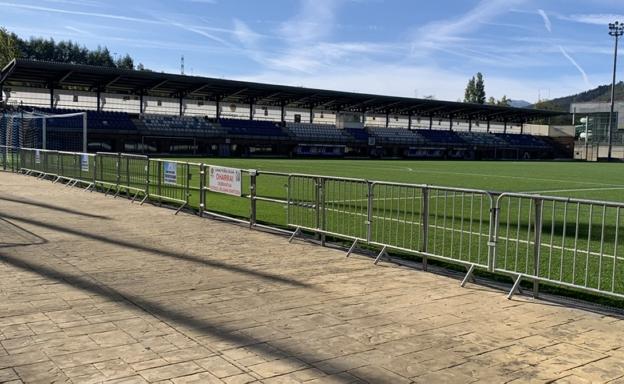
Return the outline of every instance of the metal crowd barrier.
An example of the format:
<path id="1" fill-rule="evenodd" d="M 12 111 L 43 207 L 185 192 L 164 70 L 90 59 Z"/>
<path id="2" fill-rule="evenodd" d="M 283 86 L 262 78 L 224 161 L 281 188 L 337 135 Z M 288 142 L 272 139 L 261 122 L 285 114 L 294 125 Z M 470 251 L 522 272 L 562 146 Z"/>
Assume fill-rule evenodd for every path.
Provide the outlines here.
<path id="1" fill-rule="evenodd" d="M 197 207 L 199 216 L 206 215 L 285 232 L 291 235 L 289 241 L 302 232 L 314 233 L 324 243 L 327 236 L 351 241 L 348 257 L 359 243 L 379 249 L 375 263 L 388 256 L 389 249 L 421 256 L 425 269 L 429 258 L 467 267 L 467 272 L 462 282 L 463 287 L 476 269 L 511 276 L 514 281 L 509 297 L 519 290 L 523 280 L 533 282 L 534 295 L 538 295 L 540 284 L 547 283 L 582 291 L 624 298 L 624 252 L 620 243 L 623 203 L 555 197 L 517 193 L 496 193 L 480 190 L 362 180 L 358 179 L 237 169 L 241 184 L 240 194 L 226 194 L 215 192 L 209 183 L 212 165 L 164 160 L 117 153 L 86 154 L 0 146 L 1 169 L 65 181 L 71 186 L 80 182 L 100 188 L 105 192 L 126 193 L 133 201 L 140 195 L 157 203 L 168 202 L 179 204 L 176 213 L 185 207 Z M 294 230 L 284 231 L 283 226 Z"/>
<path id="2" fill-rule="evenodd" d="M 196 181 L 199 181 L 201 168 L 201 164 L 195 163 L 156 159 L 149 159 L 149 172 L 148 177 L 149 183 L 149 187 L 147 191 L 150 199 L 180 204 L 179 208 L 176 210 L 176 214 L 185 207 L 189 206 L 192 192 L 199 192 L 199 187 L 191 184 Z"/>
<path id="3" fill-rule="evenodd" d="M 106 194 L 113 191 L 115 197 L 122 193 L 132 197 L 132 201 L 136 200 L 140 194 L 143 196 L 142 203 L 148 198 L 149 174 L 149 160 L 148 156 L 117 153 L 98 152 L 96 155 L 96 172 L 95 185 L 104 189 Z"/>

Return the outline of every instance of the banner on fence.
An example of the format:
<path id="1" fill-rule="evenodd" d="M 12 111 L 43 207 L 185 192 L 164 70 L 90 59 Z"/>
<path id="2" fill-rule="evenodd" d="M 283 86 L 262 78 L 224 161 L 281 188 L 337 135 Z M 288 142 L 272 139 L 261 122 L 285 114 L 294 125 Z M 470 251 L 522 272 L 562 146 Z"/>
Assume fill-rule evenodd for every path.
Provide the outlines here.
<path id="1" fill-rule="evenodd" d="M 86 154 L 81 154 L 80 163 L 82 172 L 88 172 L 89 170 L 89 156 Z"/>
<path id="2" fill-rule="evenodd" d="M 232 168 L 222 167 L 210 167 L 209 172 L 209 190 L 215 192 L 237 196 L 242 196 L 242 181 L 241 170 Z"/>
<path id="3" fill-rule="evenodd" d="M 35 150 L 35 162 L 36 164 L 40 164 L 41 163 L 41 159 L 40 152 L 39 150 Z"/>
<path id="4" fill-rule="evenodd" d="M 177 164 L 174 162 L 163 162 L 164 172 L 164 183 L 167 184 L 173 184 L 173 185 L 177 184 Z"/>

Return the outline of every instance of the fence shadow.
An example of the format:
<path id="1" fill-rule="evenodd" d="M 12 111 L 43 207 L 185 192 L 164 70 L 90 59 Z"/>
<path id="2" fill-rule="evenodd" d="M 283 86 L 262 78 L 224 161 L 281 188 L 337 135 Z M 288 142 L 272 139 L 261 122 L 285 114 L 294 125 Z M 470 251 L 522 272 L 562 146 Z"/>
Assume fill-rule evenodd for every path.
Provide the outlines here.
<path id="1" fill-rule="evenodd" d="M 137 295 L 126 293 L 83 277 L 56 270 L 50 267 L 10 255 L 0 250 L 0 260 L 18 269 L 32 273 L 104 298 L 108 298 L 121 303 L 130 310 L 140 309 L 162 320 L 172 322 L 178 325 L 190 328 L 203 334 L 213 336 L 237 346 L 244 347 L 264 356 L 271 356 L 277 359 L 283 359 L 285 354 L 291 360 L 295 359 L 313 367 L 314 363 L 327 359 L 326 355 L 315 357 L 314 351 L 307 351 L 297 347 L 293 340 L 293 347 L 285 346 L 283 342 L 278 346 L 273 346 L 270 341 L 258 339 L 251 335 L 245 335 L 228 330 L 224 327 L 179 311 L 172 310 L 161 304 Z M 329 370 L 339 372 L 346 371 L 352 368 L 349 364 L 340 363 L 339 359 L 334 359 Z M 332 376 L 333 382 L 342 383 L 350 383 L 354 380 L 346 377 Z M 361 378 L 366 380 L 366 376 Z"/>
<path id="2" fill-rule="evenodd" d="M 4 195 L 0 195 L 0 200 L 19 204 L 23 204 L 56 211 L 70 214 L 99 219 L 110 220 L 109 216 L 98 215 L 84 212 L 69 208 L 36 201 L 25 199 L 20 199 Z"/>
<path id="3" fill-rule="evenodd" d="M 300 281 L 266 272 L 259 271 L 218 261 L 198 257 L 179 252 L 145 245 L 135 244 L 125 240 L 113 238 L 88 232 L 24 217 L 12 215 L 0 212 L 0 218 L 10 219 L 68 234 L 85 238 L 96 241 L 119 246 L 164 257 L 182 260 L 202 265 L 265 280 L 276 283 L 281 283 L 300 288 L 315 289 L 310 285 Z"/>

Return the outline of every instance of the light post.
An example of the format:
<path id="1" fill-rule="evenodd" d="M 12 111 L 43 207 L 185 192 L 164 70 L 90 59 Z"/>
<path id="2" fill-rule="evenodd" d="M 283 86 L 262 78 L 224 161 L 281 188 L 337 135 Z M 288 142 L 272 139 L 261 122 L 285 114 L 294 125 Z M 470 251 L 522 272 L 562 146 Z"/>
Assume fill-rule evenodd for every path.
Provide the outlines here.
<path id="1" fill-rule="evenodd" d="M 613 70 L 612 84 L 611 91 L 611 100 L 609 117 L 608 128 L 608 153 L 607 157 L 610 162 L 612 159 L 612 141 L 613 121 L 614 107 L 615 89 L 616 75 L 617 61 L 618 43 L 619 37 L 624 34 L 624 23 L 620 23 L 617 21 L 613 23 L 609 23 L 609 35 L 615 37 L 614 59 Z"/>

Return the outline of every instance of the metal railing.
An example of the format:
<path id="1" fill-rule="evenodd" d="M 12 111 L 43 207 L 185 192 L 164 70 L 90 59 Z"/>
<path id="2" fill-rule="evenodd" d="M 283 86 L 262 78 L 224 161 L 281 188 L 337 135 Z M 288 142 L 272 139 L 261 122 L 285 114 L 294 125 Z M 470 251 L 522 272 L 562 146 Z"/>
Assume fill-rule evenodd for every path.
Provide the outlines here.
<path id="1" fill-rule="evenodd" d="M 196 210 L 197 214 L 237 221 L 253 227 L 262 227 L 291 234 L 290 240 L 304 232 L 313 233 L 324 243 L 328 237 L 350 241 L 349 256 L 359 243 L 379 250 L 375 263 L 388 256 L 388 250 L 414 254 L 422 258 L 425 270 L 429 258 L 467 267 L 467 272 L 462 282 L 463 287 L 476 269 L 513 277 L 514 282 L 509 298 L 519 289 L 521 281 L 532 281 L 535 296 L 539 293 L 540 284 L 546 283 L 572 289 L 624 298 L 624 252 L 620 243 L 624 203 L 566 198 L 517 193 L 497 193 L 481 190 L 363 180 L 359 179 L 240 169 L 241 195 L 229 195 L 215 192 L 210 185 L 209 171 L 213 165 L 157 159 L 118 153 L 86 154 L 0 146 L 1 169 L 65 182 L 72 187 L 79 184 L 108 193 L 125 194 L 133 201 L 139 197 L 160 204 L 164 202 L 178 204 L 176 213 L 185 208 Z"/>

